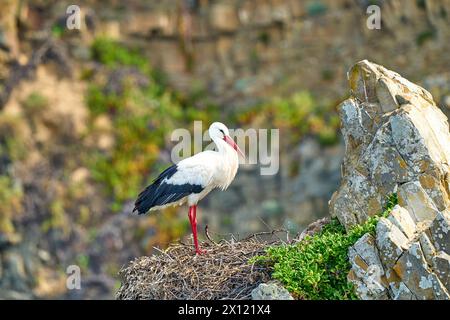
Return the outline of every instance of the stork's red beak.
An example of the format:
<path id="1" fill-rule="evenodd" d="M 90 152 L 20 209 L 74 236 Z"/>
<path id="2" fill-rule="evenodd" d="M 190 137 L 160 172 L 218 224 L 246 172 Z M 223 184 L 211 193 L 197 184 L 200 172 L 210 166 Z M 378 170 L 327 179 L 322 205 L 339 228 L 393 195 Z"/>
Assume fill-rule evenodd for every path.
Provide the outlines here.
<path id="1" fill-rule="evenodd" d="M 226 135 L 225 135 L 223 139 L 227 143 L 235 150 L 245 159 L 245 156 L 239 147 L 232 138 Z"/>

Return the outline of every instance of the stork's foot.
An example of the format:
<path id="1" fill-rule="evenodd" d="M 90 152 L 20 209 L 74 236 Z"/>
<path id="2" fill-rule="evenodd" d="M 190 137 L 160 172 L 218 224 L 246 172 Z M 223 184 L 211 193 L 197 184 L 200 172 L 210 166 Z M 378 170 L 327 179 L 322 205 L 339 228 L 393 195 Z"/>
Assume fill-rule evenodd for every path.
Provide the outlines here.
<path id="1" fill-rule="evenodd" d="M 207 250 L 203 250 L 198 248 L 195 250 L 196 255 L 202 255 L 207 254 Z"/>

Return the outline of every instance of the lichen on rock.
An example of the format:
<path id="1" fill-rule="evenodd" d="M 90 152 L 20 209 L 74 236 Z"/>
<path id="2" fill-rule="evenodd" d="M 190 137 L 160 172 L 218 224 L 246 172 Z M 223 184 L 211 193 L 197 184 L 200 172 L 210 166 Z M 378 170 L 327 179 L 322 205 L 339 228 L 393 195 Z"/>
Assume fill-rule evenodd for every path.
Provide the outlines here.
<path id="1" fill-rule="evenodd" d="M 293 300 L 293 298 L 287 290 L 280 284 L 276 282 L 272 281 L 267 283 L 262 283 L 256 288 L 251 291 L 252 300 Z"/>
<path id="2" fill-rule="evenodd" d="M 407 300 L 418 299 L 450 299 L 450 173 L 450 137 L 447 117 L 436 107 L 431 95 L 427 91 L 379 65 L 364 60 L 356 64 L 348 73 L 352 96 L 339 106 L 346 151 L 342 171 L 342 183 L 329 202 L 331 215 L 338 219 L 324 219 L 312 224 L 293 243 L 273 243 L 269 245 L 258 243 L 221 244 L 223 247 L 216 247 L 209 257 L 190 257 L 186 255 L 186 248 L 177 246 L 165 252 L 159 257 L 139 258 L 122 270 L 122 285 L 117 295 L 118 299 L 193 298 L 219 299 L 224 298 L 291 299 L 287 291 L 268 280 L 275 278 L 297 298 L 318 299 L 349 299 L 358 298 L 366 300 L 381 299 Z M 237 246 L 242 246 L 247 258 L 235 264 Z M 229 267 L 224 269 L 222 262 L 218 263 L 215 254 L 225 256 Z M 266 262 L 258 270 L 251 267 L 251 261 Z M 199 275 L 197 269 L 207 264 L 209 269 Z M 201 284 L 209 286 L 209 290 L 198 291 Z M 180 262 L 173 258 L 181 257 L 185 260 Z M 248 272 L 254 277 L 247 281 Z"/>
<path id="3" fill-rule="evenodd" d="M 381 210 L 388 195 L 398 190 L 400 204 L 410 212 L 416 221 L 435 218 L 436 214 L 449 206 L 450 138 L 448 120 L 436 105 L 429 92 L 403 78 L 398 74 L 376 64 L 363 60 L 354 65 L 349 72 L 349 82 L 352 96 L 339 106 L 342 131 L 346 147 L 346 152 L 343 165 L 343 174 L 341 186 L 334 194 L 330 202 L 330 210 L 332 215 L 336 216 L 347 229 L 353 225 L 363 222 Z"/>
<path id="4" fill-rule="evenodd" d="M 356 64 L 348 73 L 352 96 L 340 105 L 343 134 L 346 146 L 342 182 L 330 201 L 330 211 L 347 229 L 364 221 L 374 214 L 374 208 L 383 204 L 388 194 L 394 192 L 398 194 L 399 203 L 386 218 L 381 218 L 377 225 L 375 239 L 365 236 L 349 249 L 349 256 L 352 267 L 347 279 L 354 284 L 358 297 L 362 299 L 450 299 L 450 258 L 449 253 L 450 239 L 449 224 L 450 190 L 449 186 L 450 142 L 448 120 L 436 105 L 427 91 L 379 65 L 364 60 Z M 377 270 L 377 275 L 368 281 L 370 268 Z M 369 256 L 373 262 L 366 263 Z M 380 259 L 373 258 L 375 252 Z"/>

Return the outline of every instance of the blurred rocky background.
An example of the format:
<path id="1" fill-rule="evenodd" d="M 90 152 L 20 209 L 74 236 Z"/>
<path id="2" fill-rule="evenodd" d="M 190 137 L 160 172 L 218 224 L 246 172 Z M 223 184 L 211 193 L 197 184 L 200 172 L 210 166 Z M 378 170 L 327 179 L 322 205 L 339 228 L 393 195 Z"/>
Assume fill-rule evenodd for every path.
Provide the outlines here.
<path id="1" fill-rule="evenodd" d="M 130 215 L 134 197 L 170 160 L 171 147 L 170 135 L 174 128 L 193 129 L 193 120 L 202 120 L 204 131 L 212 121 L 220 120 L 233 128 L 280 128 L 280 172 L 273 176 L 261 176 L 258 166 L 244 165 L 228 192 L 212 193 L 201 205 L 199 218 L 202 229 L 207 223 L 213 237 L 242 237 L 250 233 L 283 227 L 295 234 L 315 219 L 328 215 L 328 200 L 339 185 L 340 169 L 344 151 L 336 105 L 348 96 L 346 85 L 347 71 L 356 61 L 367 59 L 379 63 L 427 89 L 445 114 L 450 115 L 450 1 L 446 0 L 228 0 L 91 1 L 21 0 L 2 0 L 0 10 L 0 298 L 111 298 L 118 285 L 117 271 L 132 258 L 152 253 L 155 247 L 166 247 L 169 242 L 189 235 L 186 208 L 170 209 L 158 214 L 140 217 Z M 82 273 L 81 290 L 68 290 L 66 286 L 66 267 L 78 264 Z M 81 30 L 69 30 L 66 25 L 68 5 L 79 5 L 81 16 Z M 367 7 L 374 4 L 381 8 L 381 29 L 370 30 L 367 26 Z"/>

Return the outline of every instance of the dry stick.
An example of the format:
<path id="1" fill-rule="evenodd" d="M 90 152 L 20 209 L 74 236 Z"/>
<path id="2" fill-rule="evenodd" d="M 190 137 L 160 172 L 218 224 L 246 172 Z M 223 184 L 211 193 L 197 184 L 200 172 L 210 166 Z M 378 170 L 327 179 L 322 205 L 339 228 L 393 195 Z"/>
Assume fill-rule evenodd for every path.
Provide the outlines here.
<path id="1" fill-rule="evenodd" d="M 247 257 L 260 254 L 269 243 L 257 237 L 248 241 L 237 242 L 233 245 L 226 241 L 216 246 L 213 254 L 194 258 L 190 254 L 190 246 L 184 246 L 180 244 L 175 245 L 167 250 L 171 260 L 165 255 L 158 255 L 153 258 L 144 258 L 146 263 L 136 264 L 137 270 L 132 268 L 124 272 L 124 276 L 128 276 L 131 288 L 144 281 L 146 286 L 159 289 L 144 292 L 138 287 L 131 291 L 129 289 L 121 293 L 118 297 L 145 296 L 151 298 L 169 298 L 220 299 L 227 298 L 244 299 L 250 297 L 251 291 L 256 285 L 268 278 L 268 270 L 247 263 Z M 143 280 L 134 280 L 137 276 Z M 262 234 L 271 234 L 267 232 Z"/>
<path id="2" fill-rule="evenodd" d="M 217 246 L 219 244 L 213 240 L 210 236 L 208 226 L 207 224 L 205 227 L 205 234 L 207 238 L 209 241 Z"/>
<path id="3" fill-rule="evenodd" d="M 156 247 L 153 247 L 153 249 L 154 249 L 161 253 L 167 257 L 172 261 L 174 260 L 170 257 L 171 256 L 166 253 L 168 252 L 165 252 L 162 250 Z"/>
<path id="4" fill-rule="evenodd" d="M 247 241 L 258 236 L 263 235 L 274 235 L 277 233 L 282 232 L 287 233 L 289 232 L 285 229 L 277 229 L 270 231 L 266 231 L 253 234 L 243 239 L 242 241 Z M 277 236 L 277 237 L 279 240 L 284 242 L 282 239 Z"/>

